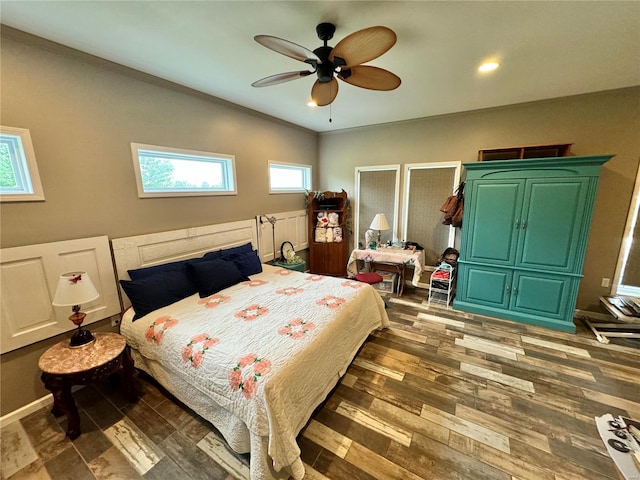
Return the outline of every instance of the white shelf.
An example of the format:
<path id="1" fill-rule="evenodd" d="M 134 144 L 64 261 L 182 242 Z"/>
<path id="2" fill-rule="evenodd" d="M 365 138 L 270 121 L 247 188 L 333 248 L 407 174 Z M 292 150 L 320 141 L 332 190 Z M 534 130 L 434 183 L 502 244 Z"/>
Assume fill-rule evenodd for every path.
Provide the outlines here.
<path id="1" fill-rule="evenodd" d="M 430 277 L 428 305 L 434 304 L 445 305 L 449 309 L 453 298 L 453 292 L 455 281 L 455 269 L 447 264 L 442 264 L 436 268 Z M 442 276 L 442 272 L 447 272 L 450 278 L 439 278 Z"/>

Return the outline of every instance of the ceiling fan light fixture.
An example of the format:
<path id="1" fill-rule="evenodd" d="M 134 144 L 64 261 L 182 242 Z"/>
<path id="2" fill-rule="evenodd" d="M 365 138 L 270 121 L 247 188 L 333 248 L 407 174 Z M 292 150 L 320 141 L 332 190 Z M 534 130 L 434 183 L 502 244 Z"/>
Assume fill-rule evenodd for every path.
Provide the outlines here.
<path id="1" fill-rule="evenodd" d="M 478 67 L 478 71 L 484 73 L 494 71 L 500 67 L 500 63 L 499 63 L 495 61 L 487 61 L 489 62 L 485 62 Z"/>
<path id="2" fill-rule="evenodd" d="M 338 79 L 354 86 L 372 90 L 386 91 L 396 89 L 401 83 L 400 78 L 389 71 L 376 67 L 361 65 L 382 55 L 396 43 L 396 35 L 390 28 L 382 26 L 376 26 L 363 29 L 349 35 L 337 43 L 334 48 L 326 44 L 335 34 L 335 26 L 330 23 L 322 23 L 316 26 L 316 32 L 323 45 L 312 51 L 290 41 L 267 35 L 257 35 L 253 38 L 262 45 L 276 52 L 311 65 L 314 71 L 288 72 L 269 76 L 252 83 L 255 88 L 273 85 L 316 74 L 317 78 L 312 88 L 311 95 L 315 106 L 326 106 L 334 101 L 338 92 Z"/>

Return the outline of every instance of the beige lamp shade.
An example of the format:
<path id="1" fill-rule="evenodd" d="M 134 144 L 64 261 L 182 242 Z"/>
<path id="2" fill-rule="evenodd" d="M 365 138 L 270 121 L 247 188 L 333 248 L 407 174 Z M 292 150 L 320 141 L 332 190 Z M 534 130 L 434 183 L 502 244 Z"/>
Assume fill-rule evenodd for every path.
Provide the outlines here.
<path id="1" fill-rule="evenodd" d="M 383 213 L 380 213 L 376 214 L 370 226 L 370 229 L 377 230 L 389 230 L 390 226 L 387 220 L 385 215 Z"/>
<path id="2" fill-rule="evenodd" d="M 87 272 L 72 272 L 65 273 L 60 276 L 52 304 L 54 306 L 73 306 L 88 303 L 98 298 L 99 294 L 92 282 Z"/>

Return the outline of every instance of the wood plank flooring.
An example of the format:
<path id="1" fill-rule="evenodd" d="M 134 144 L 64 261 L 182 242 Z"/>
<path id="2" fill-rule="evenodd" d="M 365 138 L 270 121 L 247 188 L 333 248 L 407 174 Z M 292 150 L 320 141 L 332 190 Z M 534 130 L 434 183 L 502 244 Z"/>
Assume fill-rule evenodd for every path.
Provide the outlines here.
<path id="1" fill-rule="evenodd" d="M 579 320 L 577 334 L 568 334 L 497 319 L 426 306 L 425 291 L 407 287 L 402 298 L 386 297 L 392 328 L 372 334 L 337 387 L 317 410 L 298 438 L 309 479 L 362 480 L 440 480 L 603 480 L 619 478 L 594 425 L 594 416 L 609 413 L 640 418 L 640 341 L 623 340 L 607 345 L 600 344 Z M 46 408 L 2 429 L 2 479 L 248 479 L 248 456 L 233 454 L 213 427 L 165 394 L 146 377 L 140 376 L 145 394 L 136 405 L 127 404 L 117 387 L 106 382 L 74 393 L 81 410 L 82 435 L 72 442 L 64 437 L 65 420 L 57 421 Z"/>

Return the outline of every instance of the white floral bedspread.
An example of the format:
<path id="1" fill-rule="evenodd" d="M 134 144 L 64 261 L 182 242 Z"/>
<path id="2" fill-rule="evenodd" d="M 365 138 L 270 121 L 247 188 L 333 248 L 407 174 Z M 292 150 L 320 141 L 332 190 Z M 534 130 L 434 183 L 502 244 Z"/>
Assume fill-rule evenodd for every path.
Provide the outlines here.
<path id="1" fill-rule="evenodd" d="M 355 281 L 297 272 L 265 265 L 263 272 L 242 283 L 203 299 L 195 295 L 153 312 L 134 322 L 123 321 L 121 332 L 131 347 L 147 359 L 157 362 L 243 421 L 252 435 L 268 437 L 268 454 L 276 471 L 293 465 L 294 477 L 301 466 L 299 451 L 295 438 L 314 410 L 347 367 L 356 352 L 372 330 L 389 324 L 382 299 L 372 287 Z M 252 469 L 252 479 L 261 477 Z"/>

